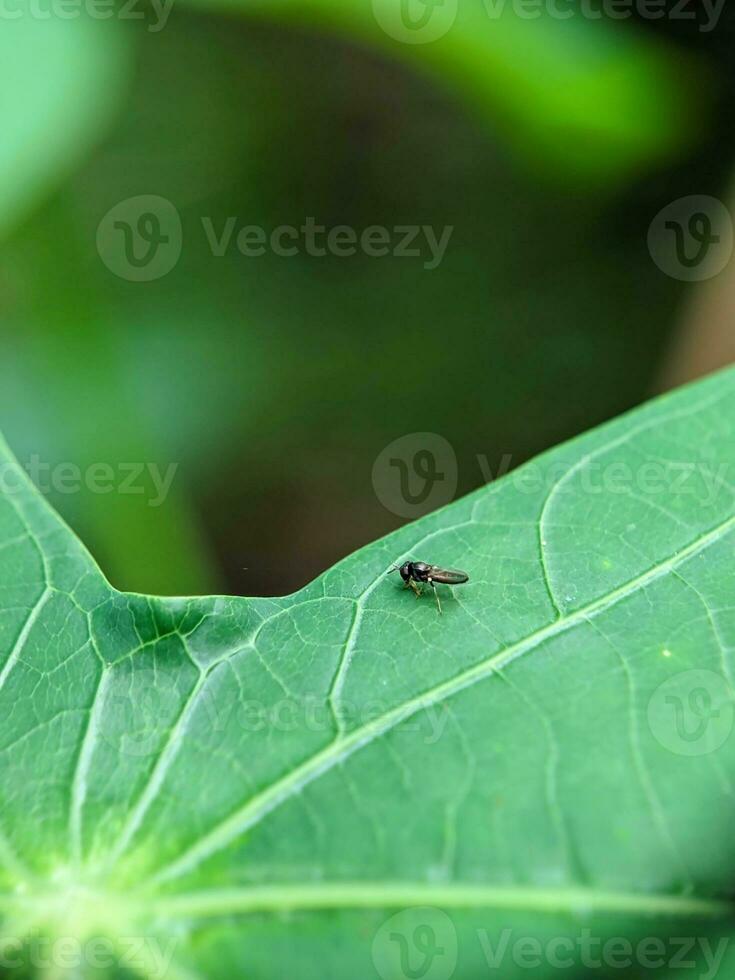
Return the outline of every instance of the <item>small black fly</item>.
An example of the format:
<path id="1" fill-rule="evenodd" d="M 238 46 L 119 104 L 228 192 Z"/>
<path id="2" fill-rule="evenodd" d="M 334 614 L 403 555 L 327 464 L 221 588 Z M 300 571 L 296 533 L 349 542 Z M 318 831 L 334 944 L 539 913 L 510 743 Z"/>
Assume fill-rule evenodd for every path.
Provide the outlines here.
<path id="1" fill-rule="evenodd" d="M 419 599 L 423 592 L 419 587 L 421 583 L 427 583 L 432 587 L 437 604 L 439 614 L 442 612 L 440 600 L 435 584 L 456 585 L 463 584 L 469 581 L 469 575 L 464 571 L 448 569 L 422 562 L 406 561 L 402 565 L 391 568 L 390 572 L 399 571 L 404 583 L 404 588 L 410 587 Z"/>

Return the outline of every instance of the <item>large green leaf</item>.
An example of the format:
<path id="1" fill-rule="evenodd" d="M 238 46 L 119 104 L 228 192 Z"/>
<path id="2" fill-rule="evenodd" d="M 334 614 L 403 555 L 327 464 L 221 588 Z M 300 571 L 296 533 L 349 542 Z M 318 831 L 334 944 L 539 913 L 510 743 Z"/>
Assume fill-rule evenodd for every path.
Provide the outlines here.
<path id="1" fill-rule="evenodd" d="M 545 944 L 535 976 L 558 976 L 559 942 L 574 943 L 576 968 L 585 976 L 584 939 L 662 942 L 669 962 L 675 937 L 690 936 L 701 956 L 729 938 L 735 852 L 732 657 L 735 639 L 734 563 L 735 373 L 729 372 L 665 398 L 548 454 L 497 483 L 362 550 L 295 595 L 277 599 L 209 598 L 165 599 L 117 593 L 4 451 L 0 508 L 0 758 L 2 762 L 2 904 L 7 951 L 21 937 L 109 937 L 142 974 L 162 975 L 161 957 L 171 953 L 170 976 L 466 978 L 488 974 L 486 953 L 502 956 L 501 976 L 527 975 L 529 956 L 514 945 L 523 936 Z M 466 568 L 472 581 L 445 599 L 441 618 L 430 598 L 418 602 L 385 572 L 405 555 Z M 37 967 L 40 953 L 31 941 L 26 956 Z"/>

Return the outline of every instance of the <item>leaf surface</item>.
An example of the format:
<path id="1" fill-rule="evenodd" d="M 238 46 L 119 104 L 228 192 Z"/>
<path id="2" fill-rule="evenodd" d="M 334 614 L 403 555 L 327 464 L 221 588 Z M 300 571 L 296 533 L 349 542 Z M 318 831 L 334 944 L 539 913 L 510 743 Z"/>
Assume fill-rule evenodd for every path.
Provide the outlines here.
<path id="1" fill-rule="evenodd" d="M 0 505 L 0 709 L 2 903 L 6 937 L 109 935 L 123 958 L 129 937 L 146 939 L 137 972 L 161 976 L 163 949 L 172 955 L 166 974 L 175 977 L 473 977 L 487 974 L 490 956 L 502 955 L 502 976 L 528 975 L 512 944 L 524 935 L 544 944 L 535 976 L 558 976 L 546 943 L 588 932 L 597 937 L 729 936 L 735 845 L 732 829 L 735 770 L 733 739 L 735 372 L 727 372 L 650 404 L 541 457 L 487 488 L 360 550 L 298 593 L 280 599 L 210 598 L 164 599 L 117 592 L 4 451 Z M 408 557 L 468 570 L 470 583 L 443 593 L 442 617 L 429 596 L 417 602 L 387 570 Z"/>

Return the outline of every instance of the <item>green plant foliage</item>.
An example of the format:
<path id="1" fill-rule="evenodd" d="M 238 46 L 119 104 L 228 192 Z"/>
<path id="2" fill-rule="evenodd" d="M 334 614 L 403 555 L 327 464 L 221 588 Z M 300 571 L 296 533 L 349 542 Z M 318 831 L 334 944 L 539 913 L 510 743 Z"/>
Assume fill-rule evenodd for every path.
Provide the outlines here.
<path id="1" fill-rule="evenodd" d="M 543 173 L 557 172 L 593 184 L 616 182 L 675 155 L 691 143 L 705 100 L 701 66 L 640 33 L 630 24 L 622 26 L 601 17 L 584 18 L 581 12 L 553 16 L 542 4 L 521 6 L 521 15 L 508 0 L 449 0 L 412 6 L 408 0 L 191 0 L 192 5 L 332 30 L 375 44 L 435 75 L 485 115 L 489 114 L 529 161 L 543 159 Z M 405 24 L 427 21 L 427 35 Z"/>
<path id="2" fill-rule="evenodd" d="M 127 88 L 130 72 L 129 34 L 116 24 L 90 20 L 76 12 L 64 19 L 46 9 L 49 5 L 40 0 L 28 10 L 8 4 L 0 33 L 0 62 L 5 82 L 0 93 L 0 118 L 3 124 L 0 145 L 0 237 L 4 237 L 46 191 L 61 182 L 61 177 L 79 161 L 108 126 Z"/>
<path id="3" fill-rule="evenodd" d="M 7 941 L 35 936 L 111 937 L 122 961 L 130 936 L 146 939 L 137 972 L 161 976 L 156 950 L 171 952 L 170 977 L 399 977 L 395 948 L 428 924 L 458 979 L 485 975 L 482 934 L 494 947 L 503 928 L 544 941 L 590 930 L 597 937 L 727 936 L 735 853 L 732 831 L 733 755 L 732 651 L 735 646 L 733 589 L 735 372 L 728 372 L 668 396 L 547 454 L 481 491 L 364 548 L 294 595 L 276 599 L 210 598 L 162 599 L 114 591 L 76 538 L 48 507 L 4 448 L 0 510 L 0 738 L 4 933 Z M 387 570 L 406 556 L 468 569 L 471 582 L 444 595 L 441 617 L 429 596 L 417 602 Z M 507 960 L 502 976 L 527 976 L 529 969 Z M 560 975 L 543 960 L 534 976 Z M 706 703 L 709 712 L 676 715 Z"/>
<path id="4" fill-rule="evenodd" d="M 164 30 L 150 32 L 143 21 L 112 20 L 96 26 L 136 36 L 136 81 L 109 137 L 1 247 L 3 324 L 11 337 L 0 363 L 0 411 L 6 435 L 24 466 L 33 458 L 80 467 L 136 462 L 178 467 L 165 506 L 149 506 L 156 493 L 135 494 L 50 491 L 50 500 L 93 551 L 117 588 L 169 594 L 292 590 L 353 549 L 394 529 L 398 519 L 377 500 L 370 484 L 371 463 L 402 427 L 440 431 L 457 451 L 461 492 L 475 488 L 484 475 L 476 457 L 486 455 L 494 472 L 509 450 L 515 464 L 641 401 L 650 390 L 671 326 L 680 284 L 660 273 L 646 250 L 646 226 L 661 202 L 648 198 L 635 215 L 620 197 L 611 208 L 596 195 L 583 195 L 573 174 L 553 188 L 518 166 L 505 141 L 520 132 L 512 125 L 502 135 L 452 94 L 449 73 L 416 71 L 435 44 L 409 50 L 379 30 L 370 10 L 355 6 L 372 44 L 354 44 L 355 33 L 300 28 L 295 7 L 273 24 L 175 4 Z M 454 228 L 444 261 L 429 271 L 421 258 L 242 256 L 233 237 L 224 257 L 213 255 L 202 222 L 211 220 L 218 236 L 231 215 L 270 231 L 284 222 L 299 224 L 310 215 L 326 227 L 418 224 Z M 160 281 L 140 284 L 116 278 L 96 251 L 97 228 L 111 208 L 145 190 L 165 196 L 180 212 L 185 241 L 180 263 Z M 439 411 L 426 403 L 427 391 L 452 390 Z M 49 142 L 34 155 L 37 163 L 52 158 L 55 127 L 48 126 Z M 558 163 L 537 152 L 534 165 L 551 178 Z M 242 569 L 257 562 L 261 573 L 251 585 Z M 542 86 L 552 92 L 578 90 L 548 80 Z M 580 143 L 565 132 L 561 146 L 575 152 Z M 81 104 L 77 99 L 57 114 L 68 118 Z M 380 398 L 366 378 L 380 379 Z"/>

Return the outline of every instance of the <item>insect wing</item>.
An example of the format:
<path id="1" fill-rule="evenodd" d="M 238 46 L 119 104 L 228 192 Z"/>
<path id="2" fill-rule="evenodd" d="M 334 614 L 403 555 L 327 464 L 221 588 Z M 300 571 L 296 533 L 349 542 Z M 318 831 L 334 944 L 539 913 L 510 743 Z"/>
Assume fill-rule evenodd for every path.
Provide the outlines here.
<path id="1" fill-rule="evenodd" d="M 436 566 L 432 566 L 431 573 L 432 580 L 438 583 L 443 584 L 453 585 L 466 583 L 470 578 L 466 572 L 459 570 L 446 569 Z"/>

